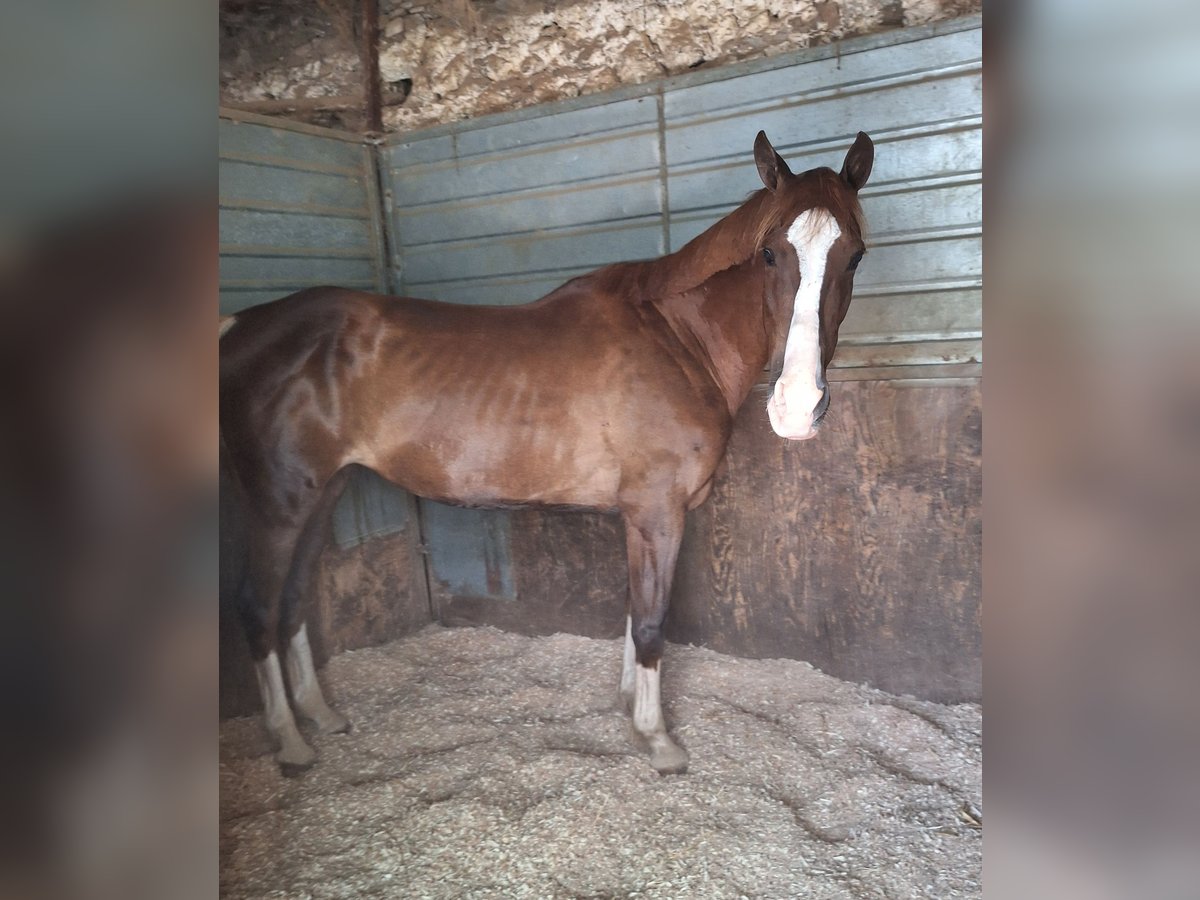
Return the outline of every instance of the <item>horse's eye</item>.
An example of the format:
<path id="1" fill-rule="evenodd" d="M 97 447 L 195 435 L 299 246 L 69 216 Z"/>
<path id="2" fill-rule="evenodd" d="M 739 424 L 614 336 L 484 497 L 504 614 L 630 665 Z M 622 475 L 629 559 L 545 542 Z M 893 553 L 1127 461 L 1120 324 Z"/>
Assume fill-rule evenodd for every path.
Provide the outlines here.
<path id="1" fill-rule="evenodd" d="M 866 251 L 858 251 L 851 260 L 848 266 L 848 271 L 852 271 L 856 270 Z"/>
<path id="2" fill-rule="evenodd" d="M 764 247 L 763 250 L 763 254 L 765 261 L 768 266 L 775 266 L 775 257 L 773 252 L 770 248 Z"/>

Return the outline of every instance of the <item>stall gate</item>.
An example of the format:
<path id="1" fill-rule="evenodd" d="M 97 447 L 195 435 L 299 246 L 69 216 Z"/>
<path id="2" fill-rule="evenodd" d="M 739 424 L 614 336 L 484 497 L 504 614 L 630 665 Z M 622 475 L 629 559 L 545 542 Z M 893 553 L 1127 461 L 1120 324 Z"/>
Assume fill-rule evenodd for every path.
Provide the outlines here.
<path id="1" fill-rule="evenodd" d="M 838 164 L 857 130 L 870 132 L 877 146 L 874 172 L 862 198 L 871 233 L 835 361 L 833 407 L 821 440 L 788 446 L 771 434 L 757 394 L 747 402 L 730 448 L 728 472 L 709 502 L 690 516 L 669 623 L 669 636 L 744 655 L 801 657 L 838 676 L 945 701 L 980 697 L 980 522 L 982 146 L 981 20 L 973 17 L 922 28 L 897 31 L 570 101 L 399 135 L 377 148 L 384 226 L 378 234 L 365 218 L 328 246 L 347 254 L 255 267 L 246 252 L 230 267 L 228 306 L 297 288 L 301 272 L 323 282 L 388 284 L 398 293 L 469 303 L 522 303 L 602 264 L 669 253 L 732 209 L 759 184 L 750 149 L 761 127 L 795 170 Z M 432 614 L 441 621 L 616 635 L 622 623 L 625 574 L 619 522 L 609 517 L 534 511 L 475 511 L 397 501 L 367 529 L 340 528 L 342 542 L 416 514 L 425 549 Z M 362 178 L 363 194 L 318 200 L 345 213 L 372 209 L 371 178 Z M 241 210 L 232 244 L 258 251 L 265 242 Z M 325 163 L 349 182 L 354 146 L 345 142 Z M 272 241 L 276 218 L 288 210 L 255 209 Z"/>

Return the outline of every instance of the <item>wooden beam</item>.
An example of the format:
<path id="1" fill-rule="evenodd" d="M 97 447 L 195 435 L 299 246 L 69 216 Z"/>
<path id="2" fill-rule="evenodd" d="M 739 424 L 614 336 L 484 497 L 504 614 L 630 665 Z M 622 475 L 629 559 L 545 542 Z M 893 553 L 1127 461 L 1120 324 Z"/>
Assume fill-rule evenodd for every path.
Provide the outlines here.
<path id="1" fill-rule="evenodd" d="M 232 109 L 269 115 L 294 111 L 301 112 L 332 110 L 361 109 L 363 102 L 363 96 L 360 92 L 349 95 L 240 101 L 222 100 L 222 106 Z"/>
<path id="2" fill-rule="evenodd" d="M 383 134 L 382 112 L 383 105 L 379 61 L 379 39 L 380 35 L 378 5 L 378 0 L 362 0 L 362 48 L 361 53 L 365 82 L 365 130 L 370 133 Z"/>
<path id="3" fill-rule="evenodd" d="M 363 109 L 364 97 L 362 93 L 334 96 L 246 101 L 238 101 L 222 98 L 221 109 L 233 110 L 264 115 L 272 115 L 289 112 L 309 112 L 331 110 Z M 385 97 L 382 102 L 383 107 L 402 105 L 407 97 L 403 94 L 396 94 Z"/>

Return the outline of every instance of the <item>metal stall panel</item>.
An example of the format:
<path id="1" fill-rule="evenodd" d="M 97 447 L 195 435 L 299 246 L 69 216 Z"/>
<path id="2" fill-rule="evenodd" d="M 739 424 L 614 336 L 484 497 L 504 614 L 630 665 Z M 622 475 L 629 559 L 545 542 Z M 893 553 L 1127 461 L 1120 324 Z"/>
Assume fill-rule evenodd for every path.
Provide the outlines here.
<path id="1" fill-rule="evenodd" d="M 386 149 L 397 282 L 406 294 L 463 303 L 523 303 L 540 297 L 568 279 L 608 263 L 665 253 L 658 102 L 655 97 L 638 97 L 575 110 L 540 114 L 536 108 L 519 121 L 496 124 L 469 124 L 411 134 Z"/>
<path id="2" fill-rule="evenodd" d="M 409 294 L 466 303 L 521 303 L 540 297 L 568 279 L 612 261 L 649 257 L 680 248 L 761 186 L 750 153 L 755 132 L 764 128 L 795 171 L 822 165 L 838 167 L 856 131 L 867 130 L 877 143 L 874 174 L 862 197 L 870 229 L 868 255 L 856 280 L 856 294 L 833 366 L 835 380 L 978 377 L 982 358 L 982 31 L 975 17 L 920 29 L 894 32 L 588 98 L 409 134 L 386 147 L 396 284 Z"/>
<path id="3" fill-rule="evenodd" d="M 223 110 L 219 130 L 220 310 L 225 314 L 281 297 L 306 287 L 327 284 L 383 291 L 385 279 L 376 182 L 370 148 L 356 135 L 271 120 L 248 114 Z"/>

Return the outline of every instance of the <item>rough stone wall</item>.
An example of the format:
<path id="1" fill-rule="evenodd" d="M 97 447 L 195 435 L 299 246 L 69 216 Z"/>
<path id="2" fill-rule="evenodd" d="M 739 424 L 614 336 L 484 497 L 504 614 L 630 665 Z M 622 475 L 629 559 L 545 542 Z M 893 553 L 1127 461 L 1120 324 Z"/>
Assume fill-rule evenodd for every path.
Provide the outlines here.
<path id="1" fill-rule="evenodd" d="M 706 67 L 764 57 L 848 37 L 947 19 L 978 11 L 983 0 L 763 0 L 590 0 L 586 2 L 511 0 L 381 0 L 380 68 L 384 86 L 384 121 L 387 131 L 402 131 L 592 93 Z M 232 105 L 284 99 L 308 99 L 307 110 L 282 110 L 288 117 L 354 129 L 362 127 L 362 116 L 357 108 L 318 109 L 311 98 L 352 97 L 363 89 L 357 45 L 357 0 L 226 0 L 222 3 L 221 100 Z"/>

